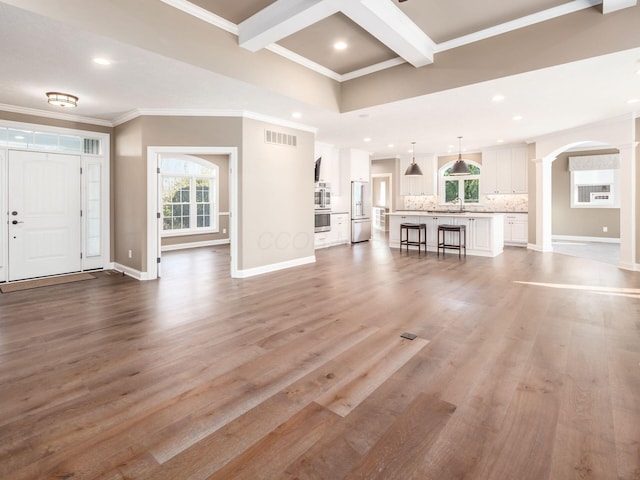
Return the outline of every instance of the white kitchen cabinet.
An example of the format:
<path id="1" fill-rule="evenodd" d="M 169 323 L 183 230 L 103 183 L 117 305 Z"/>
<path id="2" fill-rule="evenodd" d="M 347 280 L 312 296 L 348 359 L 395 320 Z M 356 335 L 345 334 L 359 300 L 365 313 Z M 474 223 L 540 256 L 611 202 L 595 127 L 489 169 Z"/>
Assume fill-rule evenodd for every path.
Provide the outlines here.
<path id="1" fill-rule="evenodd" d="M 342 149 L 340 152 L 340 162 L 343 169 L 348 173 L 347 177 L 349 182 L 354 181 L 359 181 L 370 182 L 370 157 L 369 152 L 356 149 Z"/>
<path id="2" fill-rule="evenodd" d="M 420 176 L 409 176 L 403 175 L 412 161 L 412 157 L 401 158 L 399 175 L 400 177 L 400 195 L 434 195 L 436 192 L 437 178 L 437 157 L 433 156 L 422 157 L 416 156 L 415 160 L 424 174 Z"/>
<path id="3" fill-rule="evenodd" d="M 348 214 L 344 213 L 336 213 L 331 215 L 331 229 L 330 242 L 332 245 L 336 245 L 349 243 L 350 225 L 350 219 Z"/>
<path id="4" fill-rule="evenodd" d="M 505 214 L 504 227 L 504 240 L 505 244 L 520 246 L 526 246 L 528 239 L 528 214 L 524 213 L 516 213 L 512 214 Z"/>
<path id="5" fill-rule="evenodd" d="M 527 193 L 527 146 L 517 146 L 498 149 L 487 150 L 482 152 L 481 187 L 481 193 L 486 195 L 497 194 L 506 194 Z"/>
<path id="6" fill-rule="evenodd" d="M 331 230 L 326 232 L 317 232 L 314 236 L 314 245 L 316 249 L 349 243 L 350 225 L 350 219 L 348 214 L 344 213 L 333 213 L 331 216 Z"/>

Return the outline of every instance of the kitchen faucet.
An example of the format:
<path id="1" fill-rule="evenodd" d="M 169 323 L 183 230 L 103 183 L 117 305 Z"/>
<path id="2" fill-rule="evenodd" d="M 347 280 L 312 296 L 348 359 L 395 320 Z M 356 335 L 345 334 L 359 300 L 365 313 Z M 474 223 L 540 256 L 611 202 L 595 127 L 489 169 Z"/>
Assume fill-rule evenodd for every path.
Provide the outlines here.
<path id="1" fill-rule="evenodd" d="M 452 201 L 455 202 L 459 201 L 460 205 L 460 209 L 459 207 L 460 212 L 463 212 L 463 202 L 462 198 L 458 197 L 457 197 Z"/>

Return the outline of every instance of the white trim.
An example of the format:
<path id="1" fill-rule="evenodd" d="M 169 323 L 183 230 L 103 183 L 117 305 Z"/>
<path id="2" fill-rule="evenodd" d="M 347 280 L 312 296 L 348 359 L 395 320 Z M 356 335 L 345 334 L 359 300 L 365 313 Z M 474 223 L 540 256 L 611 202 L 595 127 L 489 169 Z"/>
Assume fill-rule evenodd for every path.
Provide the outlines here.
<path id="1" fill-rule="evenodd" d="M 16 113 L 43 117 L 69 121 L 74 122 L 78 122 L 108 127 L 112 127 L 113 123 L 108 120 L 99 119 L 88 117 L 80 116 L 49 111 L 24 107 L 15 106 L 6 104 L 0 104 L 0 110 Z"/>
<path id="2" fill-rule="evenodd" d="M 289 268 L 303 265 L 313 263 L 316 261 L 315 255 L 307 257 L 301 258 L 283 262 L 248 269 L 238 270 L 236 278 L 246 278 Z"/>
<path id="3" fill-rule="evenodd" d="M 309 59 L 298 54 L 277 44 L 273 43 L 264 48 L 298 64 L 309 69 L 336 81 L 340 82 L 344 81 L 344 76 L 330 69 L 310 60 Z"/>
<path id="4" fill-rule="evenodd" d="M 561 241 L 591 242 L 620 244 L 620 238 L 603 237 L 583 236 L 561 235 L 552 235 L 552 241 L 560 240 Z"/>
<path id="5" fill-rule="evenodd" d="M 341 75 L 339 81 L 342 82 L 347 81 L 390 68 L 403 64 L 408 62 L 399 56 L 395 58 L 372 65 Z"/>
<path id="6" fill-rule="evenodd" d="M 161 0 L 162 2 L 208 23 L 224 30 L 237 36 L 238 34 L 238 29 L 237 25 L 199 6 L 185 0 Z"/>
<path id="7" fill-rule="evenodd" d="M 625 270 L 636 271 L 640 271 L 640 264 L 636 263 L 635 264 L 631 263 L 624 263 L 622 262 L 618 264 L 618 267 Z"/>
<path id="8" fill-rule="evenodd" d="M 576 0 L 510 21 L 466 35 L 435 45 L 435 53 L 439 53 L 465 45 L 483 40 L 552 19 L 602 4 L 602 0 Z"/>
<path id="9" fill-rule="evenodd" d="M 527 243 L 527 249 L 538 252 L 542 253 L 546 253 L 554 251 L 553 250 L 548 248 L 546 249 L 543 247 L 541 247 L 537 244 Z"/>
<path id="10" fill-rule="evenodd" d="M 121 264 L 114 261 L 112 268 L 113 269 L 138 280 L 143 281 L 151 280 L 147 272 L 143 272 Z"/>
<path id="11" fill-rule="evenodd" d="M 157 218 L 160 192 L 157 169 L 159 165 L 159 156 L 164 153 L 199 154 L 216 154 L 229 156 L 229 231 L 231 260 L 230 267 L 232 278 L 238 278 L 238 197 L 239 193 L 238 186 L 238 147 L 188 146 L 147 146 L 147 231 L 146 235 L 147 255 L 147 273 L 148 279 L 156 279 L 159 275 L 159 270 L 157 259 L 161 257 L 160 236 L 160 223 Z"/>
<path id="12" fill-rule="evenodd" d="M 203 241 L 182 243 L 178 244 L 168 245 L 161 246 L 161 252 L 169 251 L 173 251 L 187 249 L 203 247 L 219 245 L 230 244 L 230 239 L 226 238 L 228 239 L 223 239 Z"/>
<path id="13" fill-rule="evenodd" d="M 318 129 L 315 127 L 287 120 L 277 118 L 250 111 L 240 110 L 218 109 L 137 109 L 127 113 L 114 121 L 114 127 L 141 116 L 188 116 L 211 117 L 237 117 L 246 118 L 295 129 L 316 134 Z"/>

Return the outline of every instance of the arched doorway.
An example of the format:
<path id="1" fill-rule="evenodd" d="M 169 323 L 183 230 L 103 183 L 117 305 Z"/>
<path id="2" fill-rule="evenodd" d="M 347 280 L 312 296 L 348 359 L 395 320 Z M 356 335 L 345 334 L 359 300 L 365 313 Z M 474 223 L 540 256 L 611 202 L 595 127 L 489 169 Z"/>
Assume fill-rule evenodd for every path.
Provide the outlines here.
<path id="1" fill-rule="evenodd" d="M 635 121 L 631 115 L 614 120 L 542 137 L 536 140 L 535 177 L 535 217 L 530 219 L 535 227 L 535 243 L 529 247 L 544 252 L 552 251 L 552 203 L 552 163 L 561 153 L 582 145 L 611 145 L 620 151 L 620 175 L 621 179 L 620 192 L 620 267 L 632 270 L 640 270 L 636 256 L 636 195 L 638 194 L 635 182 L 636 176 L 636 162 L 634 132 Z"/>

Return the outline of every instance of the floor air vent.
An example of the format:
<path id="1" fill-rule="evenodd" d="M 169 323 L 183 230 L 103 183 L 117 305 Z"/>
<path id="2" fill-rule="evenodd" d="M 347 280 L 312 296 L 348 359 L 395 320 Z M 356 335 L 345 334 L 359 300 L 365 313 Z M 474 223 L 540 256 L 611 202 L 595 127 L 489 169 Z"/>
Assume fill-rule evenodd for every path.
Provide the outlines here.
<path id="1" fill-rule="evenodd" d="M 265 130 L 265 142 L 271 144 L 288 146 L 297 147 L 297 136 L 271 130 Z"/>

